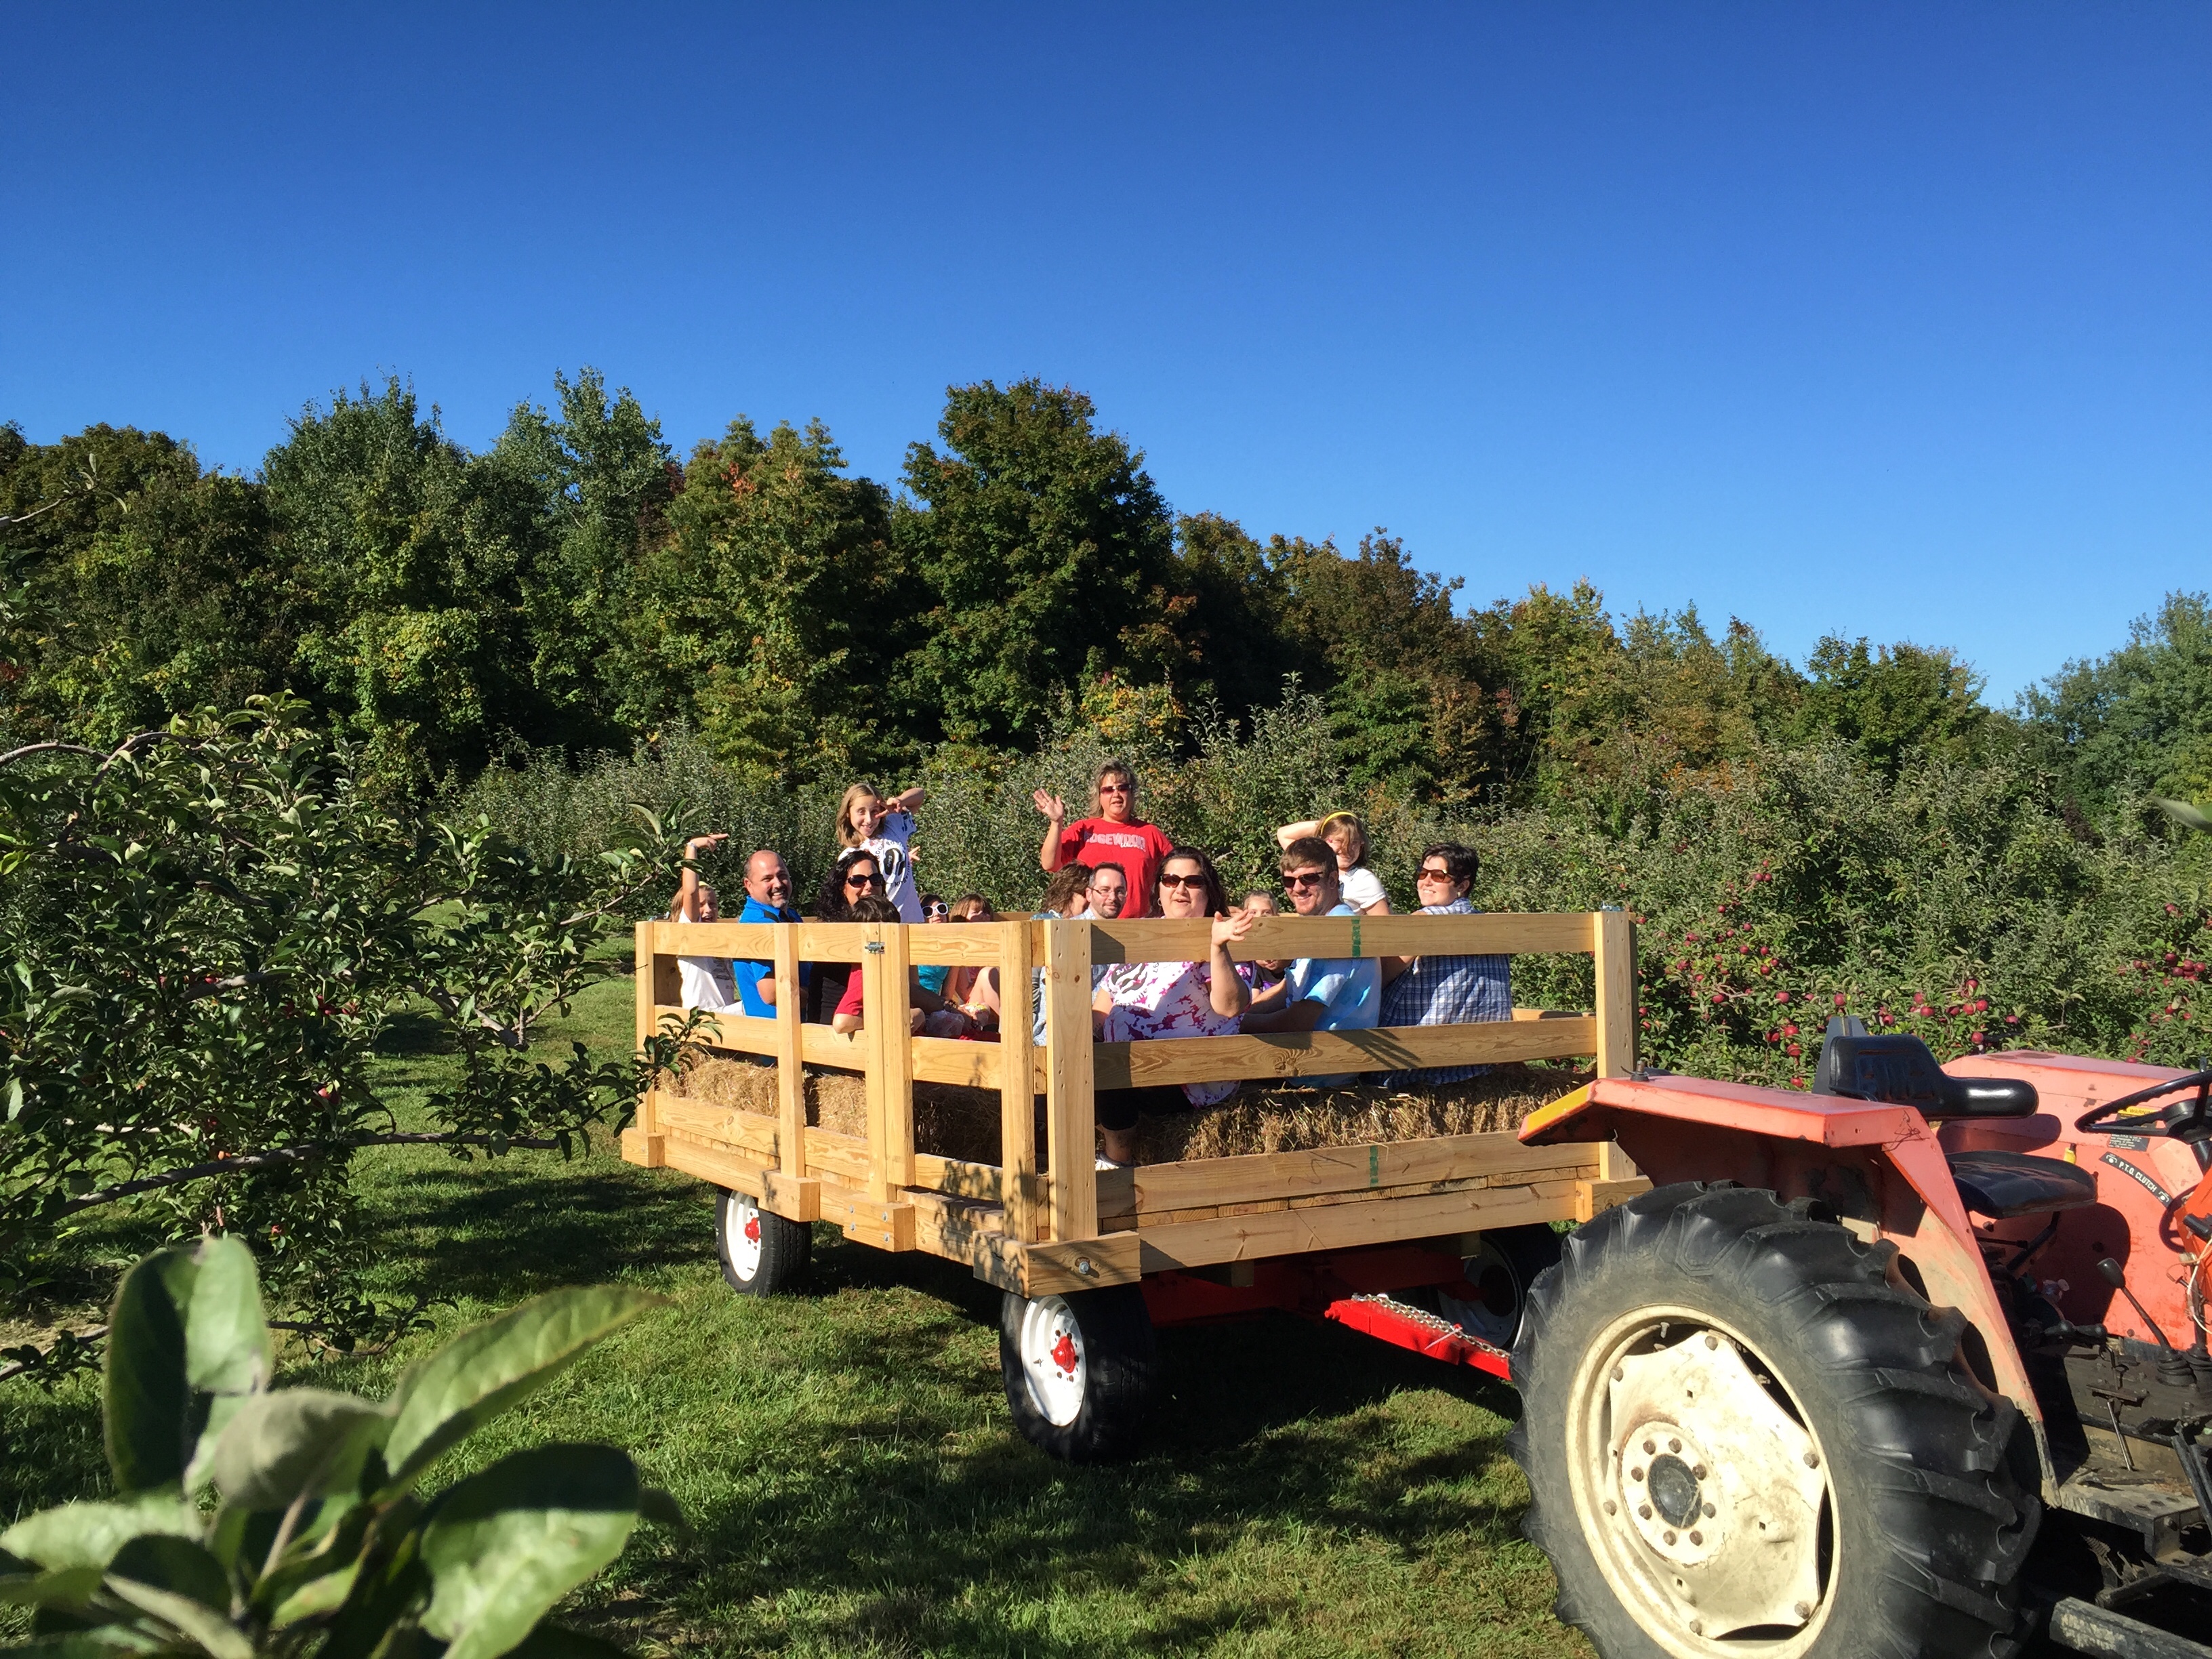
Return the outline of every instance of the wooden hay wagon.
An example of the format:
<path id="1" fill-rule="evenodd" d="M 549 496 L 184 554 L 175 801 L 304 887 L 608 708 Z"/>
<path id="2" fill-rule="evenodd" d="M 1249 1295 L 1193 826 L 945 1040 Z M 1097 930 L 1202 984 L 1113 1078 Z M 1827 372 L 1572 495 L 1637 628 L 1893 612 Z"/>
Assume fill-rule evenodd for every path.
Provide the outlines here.
<path id="1" fill-rule="evenodd" d="M 1237 950 L 1239 959 L 1574 952 L 1595 957 L 1595 1010 L 1480 1024 L 1114 1043 L 1094 1042 L 1091 1011 L 1093 963 L 1206 959 L 1208 922 L 1012 921 L 973 925 L 641 923 L 635 936 L 639 1042 L 680 1020 L 678 956 L 732 957 L 772 963 L 776 1017 L 713 1016 L 696 1034 L 709 1050 L 764 1060 L 760 1113 L 685 1095 L 671 1078 L 647 1093 L 621 1146 L 629 1162 L 683 1170 L 715 1186 L 718 1247 L 729 1282 L 750 1294 L 785 1289 L 805 1270 L 815 1222 L 878 1249 L 923 1251 L 958 1261 L 1006 1293 L 1000 1340 L 1009 1404 L 1024 1433 L 1054 1455 L 1083 1461 L 1130 1450 L 1152 1375 L 1154 1327 L 1280 1308 L 1332 1318 L 1412 1349 L 1501 1375 L 1527 1282 L 1558 1253 L 1552 1222 L 1584 1219 L 1646 1186 L 1613 1144 L 1528 1147 L 1509 1129 L 1142 1164 L 1133 1170 L 1095 1170 L 1094 1090 L 1235 1079 L 1279 1088 L 1305 1078 L 1460 1065 L 1589 1057 L 1601 1077 L 1632 1070 L 1635 1010 L 1632 934 L 1625 914 L 1263 919 Z M 999 969 L 1003 1015 L 998 1042 L 908 1036 L 909 967 L 936 963 Z M 996 1092 L 997 1157 L 954 1157 L 916 1145 L 917 1084 Z M 801 1019 L 801 964 L 849 963 L 863 975 L 866 1029 L 850 1036 Z M 861 1133 L 808 1121 L 810 1068 L 856 1075 L 866 1089 Z M 1033 969 L 1042 969 L 1044 1042 L 1032 1042 Z"/>

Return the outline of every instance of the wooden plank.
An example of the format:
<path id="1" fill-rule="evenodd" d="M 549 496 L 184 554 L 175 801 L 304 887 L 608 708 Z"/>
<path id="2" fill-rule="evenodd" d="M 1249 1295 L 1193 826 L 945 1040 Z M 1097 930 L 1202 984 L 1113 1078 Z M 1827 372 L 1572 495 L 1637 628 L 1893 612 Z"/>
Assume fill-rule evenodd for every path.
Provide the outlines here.
<path id="1" fill-rule="evenodd" d="M 706 1046 L 774 1058 L 777 1053 L 776 1021 L 723 1011 L 706 1015 L 696 1030 L 694 1039 Z M 680 1022 L 690 1015 L 679 1004 L 662 1004 L 655 1006 L 656 1018 L 672 1017 Z"/>
<path id="2" fill-rule="evenodd" d="M 624 1161 L 646 1168 L 666 1167 L 666 1138 L 665 1134 L 649 1133 L 638 1126 L 623 1129 L 619 1137 L 621 1155 Z"/>
<path id="3" fill-rule="evenodd" d="M 1007 1231 L 1014 1238 L 1027 1240 L 1036 1236 L 1040 1203 L 1035 1140 L 1034 1089 L 1036 1071 L 1033 1035 L 1034 1000 L 1029 923 L 1013 920 L 992 927 L 1000 969 L 1000 1032 L 998 1085 L 1000 1097 L 1001 1158 L 1007 1175 L 1003 1196 Z"/>
<path id="4" fill-rule="evenodd" d="M 802 1025 L 802 1053 L 805 1062 L 860 1073 L 866 1070 L 867 1049 L 866 1033 L 840 1034 L 825 1024 L 808 1024 Z"/>
<path id="5" fill-rule="evenodd" d="M 892 1189 L 888 1173 L 884 1051 L 890 1036 L 885 1021 L 880 1018 L 886 999 L 880 924 L 865 924 L 871 937 L 866 942 L 875 948 L 866 952 L 859 967 L 863 983 L 863 1027 L 859 1034 L 865 1055 L 863 1071 L 866 1140 L 869 1151 L 869 1173 L 863 1188 L 868 1197 L 881 1203 L 890 1201 Z"/>
<path id="6" fill-rule="evenodd" d="M 1032 1298 L 1094 1288 L 1103 1283 L 1134 1283 L 1141 1269 L 1130 1258 L 1136 1247 L 1135 1235 L 1126 1234 L 1063 1244 L 1052 1243 L 1024 1244 L 1012 1238 L 982 1235 L 975 1239 L 972 1262 L 975 1276 L 1003 1289 Z M 1089 1264 L 1090 1272 L 1077 1272 L 1078 1261 Z"/>
<path id="7" fill-rule="evenodd" d="M 779 1162 L 779 1125 L 775 1119 L 723 1105 L 660 1093 L 659 1115 L 665 1130 L 739 1149 L 768 1164 Z"/>
<path id="8" fill-rule="evenodd" d="M 1000 1166 L 917 1153 L 912 1190 L 926 1190 L 968 1200 L 1000 1204 L 1003 1202 L 1002 1171 Z"/>
<path id="9" fill-rule="evenodd" d="M 1596 979 L 1597 1074 L 1600 1078 L 1626 1077 L 1634 1072 L 1637 1024 L 1637 982 L 1632 927 L 1625 911 L 1607 910 L 1592 915 L 1592 945 Z"/>
<path id="10" fill-rule="evenodd" d="M 915 1213 L 915 1248 L 973 1266 L 979 1238 L 1004 1237 L 1004 1212 L 1000 1207 L 937 1194 L 914 1193 L 908 1195 Z"/>
<path id="11" fill-rule="evenodd" d="M 698 1143 L 686 1137 L 671 1134 L 666 1142 L 667 1166 L 712 1183 L 759 1200 L 763 1194 L 762 1169 L 740 1156 Z"/>
<path id="12" fill-rule="evenodd" d="M 917 1036 L 910 1040 L 914 1080 L 999 1091 L 1004 1073 L 1001 1045 L 994 1042 Z M 1044 1051 L 1032 1049 L 1032 1092 L 1044 1093 L 1046 1085 Z"/>
<path id="13" fill-rule="evenodd" d="M 820 1218 L 821 1181 L 812 1178 L 794 1178 L 773 1169 L 763 1172 L 762 1207 L 795 1222 L 810 1223 Z"/>
<path id="14" fill-rule="evenodd" d="M 775 930 L 775 979 L 777 994 L 775 1024 L 782 1173 L 796 1180 L 805 1175 L 805 1124 L 801 988 L 794 928 L 781 926 Z"/>
<path id="15" fill-rule="evenodd" d="M 1623 1180 L 1585 1179 L 1576 1182 L 1574 1218 L 1578 1222 L 1587 1222 L 1603 1211 L 1617 1206 L 1651 1188 L 1651 1183 L 1647 1178 L 1638 1176 Z"/>
<path id="16" fill-rule="evenodd" d="M 1094 1087 L 1097 1086 L 1091 1004 L 1091 939 L 1096 927 L 1081 922 L 1045 922 L 1045 987 L 1047 998 L 1048 1158 L 1052 1176 L 1050 1237 L 1060 1243 L 1089 1239 L 1097 1233 L 1097 1200 L 1094 1167 L 1096 1156 Z M 1210 935 L 1210 922 L 1170 926 L 1195 926 Z M 1023 1124 L 1030 1121 L 1025 1100 Z"/>
<path id="17" fill-rule="evenodd" d="M 1387 915 L 1357 918 L 1358 955 L 1368 957 L 1445 954 L 1584 953 L 1591 949 L 1589 913 L 1491 914 L 1461 916 Z M 1085 922 L 1094 962 L 1206 961 L 1210 951 L 1210 924 L 1203 921 L 1153 920 Z M 1237 960 L 1353 957 L 1355 919 L 1284 916 L 1259 920 L 1233 953 Z"/>
<path id="18" fill-rule="evenodd" d="M 1438 1235 L 1573 1218 L 1575 1182 L 1562 1180 L 1518 1186 L 1196 1220 L 1145 1230 L 1139 1236 L 1141 1270 L 1147 1273 L 1233 1261 L 1262 1259 L 1370 1244 L 1422 1239 Z"/>
<path id="19" fill-rule="evenodd" d="M 1594 1019 L 1501 1021 L 1456 1025 L 1186 1038 L 1132 1043 L 1096 1043 L 1091 1053 L 1097 1088 L 1101 1089 L 1232 1079 L 1272 1082 L 1285 1079 L 1404 1068 L 1574 1056 L 1593 1053 L 1598 1035 Z"/>
<path id="20" fill-rule="evenodd" d="M 908 926 L 909 961 L 917 965 L 993 966 L 1000 962 L 1000 934 L 998 927 L 957 923 Z"/>
<path id="21" fill-rule="evenodd" d="M 1541 1173 L 1590 1164 L 1595 1152 L 1587 1144 L 1525 1147 L 1510 1131 L 1362 1146 L 1318 1148 L 1285 1153 L 1249 1155 L 1139 1166 L 1133 1173 L 1134 1210 L 1142 1212 L 1390 1187 L 1505 1173 Z M 1100 1206 L 1107 1205 L 1102 1176 Z"/>
<path id="22" fill-rule="evenodd" d="M 863 1139 L 811 1127 L 805 1131 L 808 1169 L 820 1174 L 833 1175 L 849 1184 L 865 1184 L 870 1174 L 870 1158 L 866 1141 Z"/>
<path id="23" fill-rule="evenodd" d="M 884 1113 L 883 1177 L 888 1195 L 913 1183 L 915 1155 L 912 1040 L 909 1035 L 912 1003 L 908 941 L 918 929 L 906 925 L 882 925 L 878 929 L 884 949 L 878 961 L 884 994 L 880 1014 L 872 1004 L 866 1013 L 868 1023 L 881 1025 L 882 1040 L 878 1054 L 880 1066 Z"/>
<path id="24" fill-rule="evenodd" d="M 916 1213 L 915 1206 L 907 1200 L 881 1201 L 850 1188 L 824 1185 L 821 1190 L 821 1219 L 838 1223 L 848 1238 L 882 1249 L 904 1251 L 916 1249 Z"/>
<path id="25" fill-rule="evenodd" d="M 634 1012 L 637 1051 L 642 1053 L 647 1040 L 657 1034 L 657 1006 L 654 994 L 655 961 L 649 933 L 649 924 L 638 924 L 634 936 Z M 652 1116 L 652 1092 L 649 1089 L 640 1107 L 639 1128 L 649 1134 L 657 1131 L 659 1126 Z"/>
<path id="26" fill-rule="evenodd" d="M 796 954 L 801 961 L 860 962 L 865 953 L 866 924 L 806 922 L 797 924 L 729 922 L 679 924 L 658 921 L 640 924 L 641 929 L 649 930 L 653 950 L 666 956 L 698 955 L 773 960 L 775 934 L 788 927 L 796 929 Z"/>

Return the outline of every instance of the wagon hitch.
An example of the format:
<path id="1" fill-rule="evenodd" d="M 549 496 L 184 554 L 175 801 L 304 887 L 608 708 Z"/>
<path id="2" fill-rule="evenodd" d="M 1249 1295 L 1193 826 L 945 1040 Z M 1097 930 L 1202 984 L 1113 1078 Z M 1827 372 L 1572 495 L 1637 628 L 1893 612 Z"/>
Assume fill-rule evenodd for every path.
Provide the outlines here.
<path id="1" fill-rule="evenodd" d="M 1377 1339 L 1444 1362 L 1468 1365 L 1510 1381 L 1510 1357 L 1506 1352 L 1470 1334 L 1457 1324 L 1384 1294 L 1362 1294 L 1334 1300 L 1323 1310 L 1325 1317 Z"/>

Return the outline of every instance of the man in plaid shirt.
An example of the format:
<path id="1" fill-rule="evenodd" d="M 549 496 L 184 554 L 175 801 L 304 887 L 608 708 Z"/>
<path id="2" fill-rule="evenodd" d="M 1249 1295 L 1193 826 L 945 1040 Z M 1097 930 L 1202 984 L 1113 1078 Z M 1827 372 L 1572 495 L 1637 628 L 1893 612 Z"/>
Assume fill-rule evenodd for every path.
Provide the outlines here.
<path id="1" fill-rule="evenodd" d="M 1416 957 L 1387 985 L 1380 1022 L 1385 1027 L 1510 1020 L 1512 1014 L 1509 957 L 1502 955 Z M 1468 896 L 1479 867 L 1476 853 L 1460 843 L 1433 844 L 1424 852 L 1416 877 L 1422 915 L 1474 915 Z M 1489 1066 L 1474 1065 L 1411 1070 L 1388 1074 L 1382 1081 L 1391 1088 L 1431 1086 L 1460 1081 L 1486 1074 Z"/>

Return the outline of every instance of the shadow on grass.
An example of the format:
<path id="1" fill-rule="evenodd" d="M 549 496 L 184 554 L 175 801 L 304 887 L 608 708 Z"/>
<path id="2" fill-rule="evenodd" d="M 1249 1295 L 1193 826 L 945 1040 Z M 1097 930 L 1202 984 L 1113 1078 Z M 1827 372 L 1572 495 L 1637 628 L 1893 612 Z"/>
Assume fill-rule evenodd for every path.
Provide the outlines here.
<path id="1" fill-rule="evenodd" d="M 996 1364 L 978 1367 L 975 1326 L 996 1332 L 1000 1295 L 947 1262 L 819 1242 L 812 1296 L 836 1304 L 881 1292 L 916 1291 L 943 1304 L 934 1317 L 871 1321 L 850 1308 L 832 1321 L 789 1308 L 783 1333 L 811 1320 L 803 1351 L 789 1357 L 844 1407 L 778 1425 L 771 1473 L 709 1449 L 695 1454 L 713 1470 L 688 1544 L 629 1570 L 629 1595 L 599 1617 L 653 1635 L 714 1629 L 714 1647 L 780 1644 L 807 1628 L 831 1650 L 1059 1654 L 1204 1650 L 1224 1634 L 1304 1618 L 1304 1566 L 1246 1571 L 1249 1555 L 1306 1556 L 1317 1539 L 1376 1553 L 1407 1569 L 1514 1540 L 1525 1497 L 1517 1475 L 1503 1472 L 1502 1438 L 1518 1405 L 1504 1384 L 1287 1316 L 1160 1333 L 1164 1380 L 1145 1455 L 1124 1467 L 1069 1468 L 1017 1439 L 1006 1421 Z M 1070 1614 L 1075 1606 L 1117 1603 L 1112 1630 Z M 1515 1620 L 1548 1601 L 1548 1577 L 1539 1568 Z"/>

